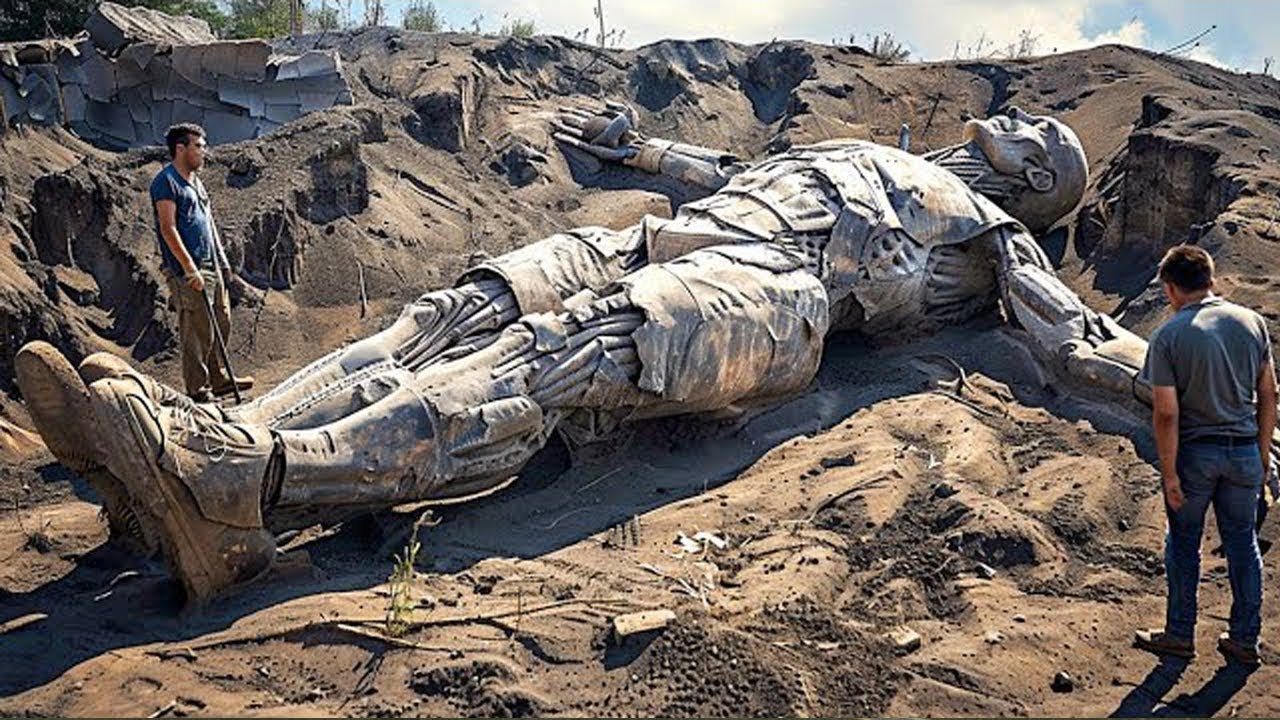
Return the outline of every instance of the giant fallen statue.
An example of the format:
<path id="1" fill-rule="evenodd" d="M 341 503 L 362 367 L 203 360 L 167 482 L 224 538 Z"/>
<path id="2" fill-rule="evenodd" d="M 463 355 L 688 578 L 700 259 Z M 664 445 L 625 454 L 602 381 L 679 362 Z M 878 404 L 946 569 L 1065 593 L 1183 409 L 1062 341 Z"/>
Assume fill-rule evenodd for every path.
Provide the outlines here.
<path id="1" fill-rule="evenodd" d="M 553 121 L 565 151 L 668 176 L 695 194 L 670 220 L 651 217 L 622 231 L 590 226 L 558 234 L 474 267 L 454 287 L 421 295 L 388 329 L 322 357 L 252 403 L 231 408 L 195 403 L 111 355 L 93 354 L 76 368 L 47 343 L 30 343 L 16 357 L 17 379 L 39 432 L 58 460 L 88 479 L 102 497 L 112 535 L 145 551 L 159 551 L 194 603 L 263 574 L 275 556 L 274 532 L 413 501 L 464 497 L 501 487 L 558 431 L 572 443 L 585 443 L 647 418 L 693 414 L 733 415 L 778 402 L 803 392 L 816 374 L 828 334 L 854 328 L 870 336 L 919 332 L 955 324 L 1000 305 L 1055 380 L 1121 403 L 1150 396 L 1138 377 L 1146 343 L 1085 304 L 1058 279 L 1035 237 L 1078 205 L 1087 183 L 1087 161 L 1074 131 L 1053 118 L 1010 112 L 965 126 L 964 143 L 920 156 L 869 142 L 846 140 L 801 147 L 749 164 L 717 151 L 644 137 L 624 107 L 594 112 L 564 110 Z"/>

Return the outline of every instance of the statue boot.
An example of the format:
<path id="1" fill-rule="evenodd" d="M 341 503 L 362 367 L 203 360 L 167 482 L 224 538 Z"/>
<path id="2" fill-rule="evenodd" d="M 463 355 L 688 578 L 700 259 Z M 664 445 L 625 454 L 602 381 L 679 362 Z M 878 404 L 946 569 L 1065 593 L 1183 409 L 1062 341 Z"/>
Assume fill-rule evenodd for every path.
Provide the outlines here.
<path id="1" fill-rule="evenodd" d="M 227 589 L 250 581 L 269 570 L 275 553 L 274 537 L 264 527 L 261 510 L 270 478 L 280 475 L 274 439 L 265 428 L 216 421 L 211 414 L 186 404 L 162 406 L 150 397 L 147 380 L 135 372 L 120 378 L 103 379 L 90 386 L 89 393 L 94 415 L 101 429 L 101 448 L 110 473 L 120 480 L 135 506 L 153 525 L 171 574 L 182 583 L 190 604 L 199 605 Z"/>
<path id="2" fill-rule="evenodd" d="M 99 445 L 100 429 L 95 420 L 86 383 L 66 358 L 49 343 L 39 341 L 26 344 L 15 356 L 15 375 L 33 422 L 49 450 L 60 463 L 85 479 L 102 501 L 102 513 L 107 523 L 110 540 L 126 551 L 144 557 L 152 557 L 159 549 L 155 529 L 133 505 L 124 486 L 101 461 L 102 454 Z"/>

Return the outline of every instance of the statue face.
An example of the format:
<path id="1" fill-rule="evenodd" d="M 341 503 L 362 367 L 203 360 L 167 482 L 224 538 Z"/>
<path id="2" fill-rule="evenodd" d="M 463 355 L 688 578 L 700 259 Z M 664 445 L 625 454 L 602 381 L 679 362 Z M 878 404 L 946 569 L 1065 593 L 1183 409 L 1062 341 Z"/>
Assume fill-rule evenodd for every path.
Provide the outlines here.
<path id="1" fill-rule="evenodd" d="M 994 116 L 985 120 L 969 120 L 964 129 L 964 140 L 975 143 L 998 173 L 1022 178 L 1027 189 L 1002 203 L 1003 208 L 1033 231 L 1043 231 L 1076 206 L 1083 196 L 1088 176 L 1088 164 L 1081 144 L 1073 131 L 1058 120 L 1045 116 L 1032 116 L 1013 106 L 1006 114 Z"/>

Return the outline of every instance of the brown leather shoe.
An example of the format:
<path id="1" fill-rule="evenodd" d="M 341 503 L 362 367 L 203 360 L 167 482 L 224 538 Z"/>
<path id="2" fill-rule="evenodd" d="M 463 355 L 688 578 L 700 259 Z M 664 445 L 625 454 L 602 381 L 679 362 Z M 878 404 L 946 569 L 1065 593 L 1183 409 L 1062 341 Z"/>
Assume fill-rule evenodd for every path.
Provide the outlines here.
<path id="1" fill-rule="evenodd" d="M 1218 637 L 1217 650 L 1226 658 L 1248 666 L 1257 666 L 1262 663 L 1256 646 L 1250 647 L 1231 639 L 1229 633 L 1224 632 Z"/>
<path id="2" fill-rule="evenodd" d="M 89 389 L 94 411 L 100 427 L 107 466 L 125 485 L 129 495 L 155 522 L 163 554 L 173 576 L 183 584 L 189 603 L 197 606 L 224 591 L 258 577 L 270 568 L 276 550 L 273 536 L 264 529 L 259 501 L 275 443 L 269 431 L 257 426 L 217 422 L 208 413 L 196 412 L 189 406 L 162 407 L 154 402 L 134 375 L 95 382 Z"/>
<path id="3" fill-rule="evenodd" d="M 1133 646 L 1156 654 L 1173 656 L 1189 659 L 1194 659 L 1196 655 L 1194 644 L 1191 640 L 1172 637 L 1160 630 L 1140 630 L 1135 632 Z"/>

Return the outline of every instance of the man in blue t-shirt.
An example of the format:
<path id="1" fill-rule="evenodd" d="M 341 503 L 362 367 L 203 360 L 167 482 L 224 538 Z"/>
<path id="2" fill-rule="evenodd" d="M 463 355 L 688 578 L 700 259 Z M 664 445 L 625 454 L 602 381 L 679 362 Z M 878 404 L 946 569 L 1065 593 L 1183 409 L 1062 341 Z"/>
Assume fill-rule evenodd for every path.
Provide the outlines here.
<path id="1" fill-rule="evenodd" d="M 207 146 L 204 129 L 194 124 L 178 124 L 167 129 L 166 141 L 172 161 L 157 174 L 150 185 L 150 195 L 155 211 L 157 237 L 172 304 L 179 311 L 179 331 L 185 389 L 192 398 L 201 401 L 252 386 L 252 377 L 232 378 L 224 367 L 215 341 L 212 320 L 216 321 L 224 341 L 230 333 L 230 306 L 226 285 L 229 275 L 229 266 L 213 222 L 208 196 L 196 172 L 203 166 Z"/>

